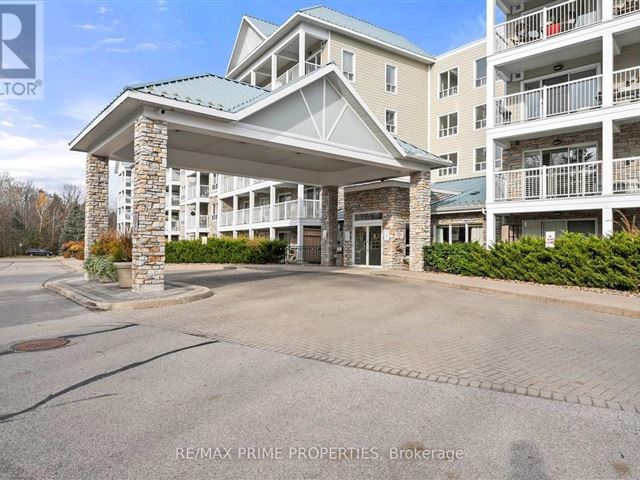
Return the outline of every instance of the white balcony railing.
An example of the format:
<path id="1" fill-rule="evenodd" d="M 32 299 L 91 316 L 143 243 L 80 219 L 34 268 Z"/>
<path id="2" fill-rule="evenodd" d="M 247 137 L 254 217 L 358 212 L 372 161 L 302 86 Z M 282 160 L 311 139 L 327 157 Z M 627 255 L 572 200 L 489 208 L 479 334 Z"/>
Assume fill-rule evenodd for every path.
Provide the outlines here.
<path id="1" fill-rule="evenodd" d="M 317 219 L 321 218 L 321 200 L 304 200 L 304 218 L 308 218 Z"/>
<path id="2" fill-rule="evenodd" d="M 208 197 L 209 195 L 210 190 L 208 185 L 201 185 L 200 188 L 200 197 Z"/>
<path id="3" fill-rule="evenodd" d="M 308 74 L 320 68 L 321 66 L 322 65 L 311 62 L 305 62 L 305 74 Z"/>
<path id="4" fill-rule="evenodd" d="M 615 71 L 613 74 L 613 103 L 616 104 L 640 100 L 640 67 L 636 66 L 622 70 Z"/>
<path id="5" fill-rule="evenodd" d="M 632 157 L 630 158 L 617 159 L 613 160 L 613 193 L 636 193 L 640 192 L 640 157 Z"/>
<path id="6" fill-rule="evenodd" d="M 510 20 L 495 26 L 495 51 L 501 51 L 539 41 L 583 27 L 600 22 L 602 18 L 601 0 L 571 0 L 555 5 L 546 6 L 541 9 Z M 638 0 L 628 0 L 633 2 Z"/>
<path id="7" fill-rule="evenodd" d="M 219 214 L 218 219 L 218 225 L 223 227 L 224 226 L 229 226 L 233 225 L 234 212 L 233 211 L 229 211 L 227 212 L 223 212 Z"/>
<path id="8" fill-rule="evenodd" d="M 242 225 L 251 223 L 251 210 L 247 208 L 247 209 L 238 210 L 236 211 L 236 215 L 235 224 Z"/>
<path id="9" fill-rule="evenodd" d="M 263 206 L 254 207 L 251 214 L 251 223 L 262 223 L 270 221 L 270 205 L 261 205 Z"/>
<path id="10" fill-rule="evenodd" d="M 274 85 L 274 89 L 279 88 L 291 82 L 299 77 L 299 70 L 297 62 L 295 65 L 290 68 L 284 73 L 277 78 Z"/>
<path id="11" fill-rule="evenodd" d="M 177 220 L 172 220 L 167 222 L 168 231 L 179 231 L 179 221 Z"/>
<path id="12" fill-rule="evenodd" d="M 494 174 L 495 182 L 495 200 L 499 201 L 578 197 L 596 195 L 601 193 L 602 161 L 580 163 L 497 172 Z"/>
<path id="13" fill-rule="evenodd" d="M 625 15 L 631 13 L 640 12 L 640 0 L 613 0 L 613 16 L 620 16 Z"/>
<path id="14" fill-rule="evenodd" d="M 200 215 L 199 220 L 199 227 L 202 228 L 208 228 L 209 224 L 209 219 L 208 215 Z"/>
<path id="15" fill-rule="evenodd" d="M 298 200 L 292 200 L 287 202 L 275 203 L 274 206 L 274 221 L 282 220 L 286 220 L 290 219 L 297 218 L 298 210 Z"/>
<path id="16" fill-rule="evenodd" d="M 597 75 L 592 77 L 572 81 L 560 84 L 548 86 L 533 90 L 521 92 L 496 98 L 495 103 L 495 118 L 496 126 L 505 125 L 572 113 L 601 107 L 601 97 L 602 75 Z"/>

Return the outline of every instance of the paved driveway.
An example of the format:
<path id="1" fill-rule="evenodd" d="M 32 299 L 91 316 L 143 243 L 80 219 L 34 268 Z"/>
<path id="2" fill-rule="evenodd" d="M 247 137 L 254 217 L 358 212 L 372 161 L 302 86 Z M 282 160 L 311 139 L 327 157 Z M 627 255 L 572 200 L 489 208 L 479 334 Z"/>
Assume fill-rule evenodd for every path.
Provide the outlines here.
<path id="1" fill-rule="evenodd" d="M 369 276 L 274 269 L 241 269 L 215 272 L 189 271 L 171 274 L 172 278 L 211 287 L 217 292 L 212 298 L 195 303 L 158 310 L 139 311 L 119 314 L 127 319 L 202 334 L 232 342 L 335 363 L 448 383 L 471 386 L 618 409 L 640 410 L 640 320 L 549 305 L 525 300 Z"/>

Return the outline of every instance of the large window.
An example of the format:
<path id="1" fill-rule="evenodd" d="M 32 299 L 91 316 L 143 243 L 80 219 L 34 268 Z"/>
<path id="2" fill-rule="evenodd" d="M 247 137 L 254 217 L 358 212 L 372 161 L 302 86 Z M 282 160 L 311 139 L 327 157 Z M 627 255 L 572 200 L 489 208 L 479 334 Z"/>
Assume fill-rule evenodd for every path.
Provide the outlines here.
<path id="1" fill-rule="evenodd" d="M 454 68 L 440 74 L 440 79 L 439 98 L 445 98 L 454 95 L 458 94 L 458 68 Z"/>
<path id="2" fill-rule="evenodd" d="M 354 82 L 355 80 L 356 69 L 355 62 L 355 54 L 352 52 L 343 49 L 342 54 L 342 67 L 344 76 L 350 81 Z"/>
<path id="3" fill-rule="evenodd" d="M 595 219 L 577 219 L 573 220 L 561 219 L 547 219 L 543 220 L 529 220 L 523 221 L 523 234 L 527 236 L 544 237 L 547 231 L 554 231 L 557 239 L 564 232 L 581 233 L 585 235 L 593 235 L 597 234 L 597 227 Z"/>
<path id="4" fill-rule="evenodd" d="M 475 129 L 481 129 L 486 127 L 486 104 L 482 104 L 484 105 L 479 105 L 475 107 L 474 111 L 475 119 Z"/>
<path id="5" fill-rule="evenodd" d="M 441 158 L 451 161 L 453 163 L 449 166 L 440 168 L 439 170 L 439 176 L 445 176 L 456 175 L 457 173 L 458 160 L 457 153 L 447 153 L 449 154 L 440 155 Z"/>
<path id="6" fill-rule="evenodd" d="M 486 85 L 487 78 L 486 77 L 487 73 L 487 69 L 486 58 L 482 58 L 475 61 L 475 87 L 481 87 Z"/>
<path id="7" fill-rule="evenodd" d="M 435 243 L 468 243 L 473 242 L 484 243 L 484 227 L 479 224 L 454 224 L 450 225 L 436 226 Z"/>
<path id="8" fill-rule="evenodd" d="M 439 138 L 455 135 L 458 133 L 458 113 L 452 113 L 439 117 Z"/>
<path id="9" fill-rule="evenodd" d="M 385 113 L 385 122 L 386 128 L 390 133 L 395 134 L 397 133 L 397 112 L 393 110 L 387 109 Z"/>
<path id="10" fill-rule="evenodd" d="M 597 161 L 597 145 L 586 145 L 567 147 L 560 147 L 551 149 L 524 151 L 524 168 L 537 168 L 543 166 L 553 166 L 580 163 Z"/>
<path id="11" fill-rule="evenodd" d="M 485 171 L 487 166 L 486 161 L 486 147 L 480 147 L 474 149 L 474 169 L 476 172 Z"/>
<path id="12" fill-rule="evenodd" d="M 390 93 L 397 93 L 397 66 L 387 64 L 385 67 L 385 73 L 386 91 Z"/>

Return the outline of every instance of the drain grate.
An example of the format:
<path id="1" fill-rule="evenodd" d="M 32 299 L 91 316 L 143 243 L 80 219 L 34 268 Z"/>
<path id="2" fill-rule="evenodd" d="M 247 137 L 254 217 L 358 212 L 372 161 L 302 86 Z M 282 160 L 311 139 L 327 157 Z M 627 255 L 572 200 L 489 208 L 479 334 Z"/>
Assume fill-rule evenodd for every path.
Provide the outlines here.
<path id="1" fill-rule="evenodd" d="M 19 343 L 13 346 L 13 352 L 31 352 L 55 349 L 65 347 L 70 341 L 68 338 L 60 337 L 59 338 L 45 339 L 40 339 L 27 341 Z"/>

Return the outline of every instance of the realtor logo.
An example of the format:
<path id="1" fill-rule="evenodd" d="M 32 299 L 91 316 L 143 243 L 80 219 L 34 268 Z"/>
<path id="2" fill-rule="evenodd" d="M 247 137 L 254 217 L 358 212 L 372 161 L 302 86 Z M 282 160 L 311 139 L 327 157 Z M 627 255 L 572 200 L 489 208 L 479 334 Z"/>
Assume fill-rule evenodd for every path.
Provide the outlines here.
<path id="1" fill-rule="evenodd" d="M 0 98 L 42 98 L 42 3 L 34 1 L 18 1 L 8 2 L 0 1 Z"/>

